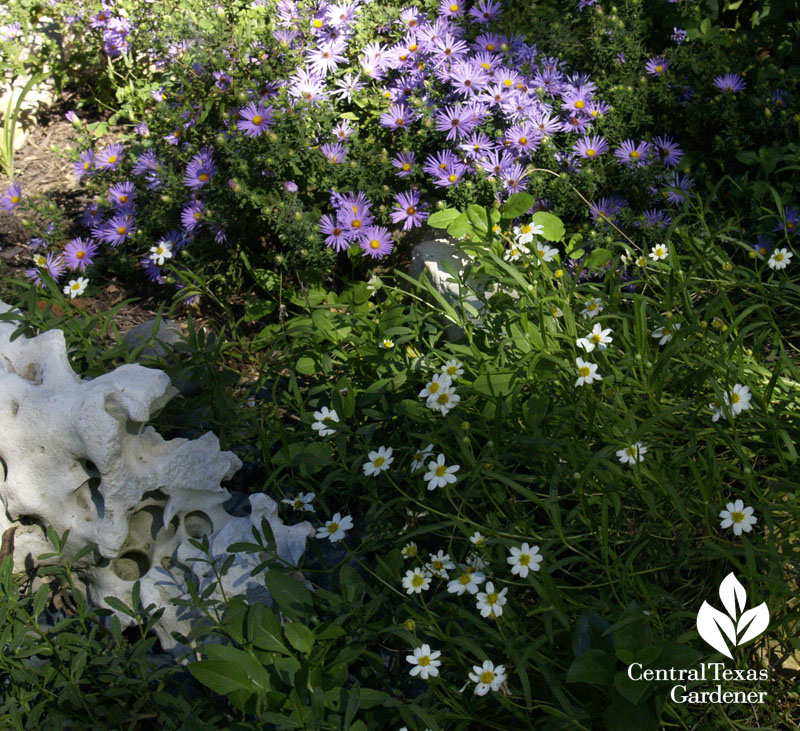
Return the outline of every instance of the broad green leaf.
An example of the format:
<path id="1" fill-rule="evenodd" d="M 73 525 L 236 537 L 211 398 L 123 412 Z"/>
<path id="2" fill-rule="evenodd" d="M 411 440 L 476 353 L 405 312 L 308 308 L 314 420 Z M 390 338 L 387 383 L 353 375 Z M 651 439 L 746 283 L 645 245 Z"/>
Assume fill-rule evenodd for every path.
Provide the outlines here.
<path id="1" fill-rule="evenodd" d="M 565 228 L 560 218 L 546 211 L 537 211 L 532 217 L 533 222 L 538 225 L 542 226 L 544 230 L 541 236 L 547 240 L 555 242 L 563 239 L 565 232 Z"/>
<path id="2" fill-rule="evenodd" d="M 587 267 L 601 267 L 607 264 L 612 259 L 612 253 L 609 249 L 603 248 L 596 248 L 591 251 L 587 259 L 586 264 Z"/>
<path id="3" fill-rule="evenodd" d="M 247 638 L 254 646 L 262 650 L 280 653 L 286 655 L 291 655 L 290 650 L 284 645 L 280 622 L 271 610 L 262 604 L 255 604 L 248 609 L 246 624 Z"/>
<path id="4" fill-rule="evenodd" d="M 203 660 L 189 664 L 188 669 L 197 680 L 221 695 L 226 695 L 236 690 L 244 689 L 252 692 L 253 688 L 244 668 L 235 662 Z"/>
<path id="5" fill-rule="evenodd" d="M 313 611 L 313 601 L 312 594 L 303 583 L 284 574 L 274 569 L 267 572 L 264 578 L 266 586 L 278 606 L 290 617 L 297 619 L 303 616 L 309 616 Z"/>
<path id="6" fill-rule="evenodd" d="M 306 654 L 310 653 L 314 643 L 314 632 L 304 625 L 298 622 L 287 623 L 284 629 L 288 641 L 295 649 Z"/>
<path id="7" fill-rule="evenodd" d="M 457 209 L 445 209 L 434 213 L 426 220 L 428 225 L 434 228 L 441 228 L 445 229 L 456 219 L 462 214 Z"/>
<path id="8" fill-rule="evenodd" d="M 584 682 L 599 685 L 610 685 L 613 681 L 616 670 L 616 662 L 612 656 L 601 650 L 593 649 L 582 654 L 573 661 L 567 672 L 566 683 Z"/>
<path id="9" fill-rule="evenodd" d="M 472 233 L 472 226 L 468 216 L 466 213 L 462 213 L 455 219 L 451 223 L 447 228 L 447 233 L 451 236 L 458 239 L 466 235 Z"/>
<path id="10" fill-rule="evenodd" d="M 514 194 L 507 200 L 502 212 L 502 218 L 507 219 L 512 219 L 527 213 L 534 204 L 535 200 L 530 194 L 522 192 Z"/>

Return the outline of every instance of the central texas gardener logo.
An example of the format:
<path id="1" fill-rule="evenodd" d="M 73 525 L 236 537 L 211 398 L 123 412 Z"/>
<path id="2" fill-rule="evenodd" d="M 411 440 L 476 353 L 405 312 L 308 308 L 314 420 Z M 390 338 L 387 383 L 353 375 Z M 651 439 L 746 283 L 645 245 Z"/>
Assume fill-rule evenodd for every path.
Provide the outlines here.
<path id="1" fill-rule="evenodd" d="M 697 630 L 704 641 L 727 657 L 733 659 L 731 649 L 742 645 L 763 633 L 767 628 L 769 621 L 769 612 L 765 602 L 745 612 L 747 601 L 746 590 L 731 571 L 720 584 L 719 595 L 727 614 L 716 609 L 705 601 L 699 611 L 697 619 Z"/>

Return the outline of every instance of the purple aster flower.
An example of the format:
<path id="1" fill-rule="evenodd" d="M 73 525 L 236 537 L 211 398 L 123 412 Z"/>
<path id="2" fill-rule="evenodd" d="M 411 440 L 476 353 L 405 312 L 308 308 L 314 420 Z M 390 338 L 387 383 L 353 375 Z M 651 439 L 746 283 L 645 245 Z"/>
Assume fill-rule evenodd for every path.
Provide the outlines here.
<path id="1" fill-rule="evenodd" d="M 354 130 L 352 126 L 348 120 L 343 120 L 332 129 L 331 131 L 335 138 L 336 139 L 342 142 L 346 141 L 352 134 Z"/>
<path id="2" fill-rule="evenodd" d="M 597 136 L 583 137 L 574 145 L 573 150 L 579 157 L 591 159 L 608 151 L 608 145 L 604 138 Z"/>
<path id="3" fill-rule="evenodd" d="M 446 32 L 444 35 L 433 40 L 431 51 L 434 55 L 434 61 L 439 64 L 455 61 L 464 56 L 468 53 L 469 49 L 465 41 L 455 38 L 450 32 Z"/>
<path id="4" fill-rule="evenodd" d="M 304 69 L 300 69 L 289 79 L 288 92 L 292 97 L 305 102 L 314 106 L 327 99 L 328 93 L 325 87 L 325 77 L 316 75 Z"/>
<path id="5" fill-rule="evenodd" d="M 116 170 L 116 166 L 124 157 L 124 149 L 122 143 L 113 143 L 96 155 L 95 161 L 96 167 L 103 170 Z"/>
<path id="6" fill-rule="evenodd" d="M 74 110 L 70 110 L 65 113 L 65 117 L 71 124 L 80 126 L 81 122 Z"/>
<path id="7" fill-rule="evenodd" d="M 625 200 L 615 196 L 606 198 L 602 198 L 590 204 L 590 214 L 592 219 L 595 224 L 604 223 L 608 220 L 613 220 L 625 205 Z"/>
<path id="8" fill-rule="evenodd" d="M 668 167 L 677 167 L 684 154 L 681 148 L 668 136 L 660 136 L 653 139 L 653 144 L 657 152 L 661 154 L 663 164 Z"/>
<path id="9" fill-rule="evenodd" d="M 562 96 L 562 111 L 573 115 L 586 113 L 586 110 L 591 101 L 592 95 L 591 89 L 584 86 L 580 86 L 577 88 L 565 90 Z"/>
<path id="10" fill-rule="evenodd" d="M 426 204 L 420 204 L 420 194 L 416 191 L 398 193 L 394 198 L 394 205 L 396 209 L 392 212 L 391 216 L 393 223 L 398 223 L 403 222 L 403 229 L 406 230 L 416 226 L 421 226 L 424 222 L 429 217 L 429 213 L 424 210 Z"/>
<path id="11" fill-rule="evenodd" d="M 464 142 L 459 145 L 459 149 L 464 151 L 466 159 L 471 160 L 477 159 L 493 150 L 495 146 L 490 137 L 483 132 L 477 131 L 471 134 Z"/>
<path id="12" fill-rule="evenodd" d="M 465 137 L 472 131 L 476 124 L 476 122 L 473 114 L 465 109 L 460 103 L 455 105 L 448 107 L 436 115 L 436 129 L 443 132 L 447 132 L 447 140 Z"/>
<path id="13" fill-rule="evenodd" d="M 273 120 L 274 112 L 271 106 L 264 106 L 261 101 L 257 105 L 251 101 L 247 106 L 237 112 L 242 119 L 237 122 L 237 128 L 246 135 L 253 138 L 259 136 L 268 129 Z"/>
<path id="14" fill-rule="evenodd" d="M 414 170 L 413 169 L 415 162 L 415 154 L 412 152 L 401 152 L 392 159 L 392 165 L 399 170 L 395 176 L 404 177 L 413 174 Z"/>
<path id="15" fill-rule="evenodd" d="M 445 171 L 455 165 L 459 160 L 452 150 L 445 149 L 433 154 L 428 155 L 422 168 L 424 172 L 430 175 L 434 175 L 438 172 Z"/>
<path id="16" fill-rule="evenodd" d="M 645 65 L 645 70 L 647 74 L 653 77 L 658 77 L 668 70 L 670 64 L 669 60 L 662 56 L 657 56 L 648 60 Z"/>
<path id="17" fill-rule="evenodd" d="M 597 0 L 579 0 L 578 5 L 578 10 L 582 11 L 584 8 L 592 6 L 596 3 Z"/>
<path id="18" fill-rule="evenodd" d="M 183 207 L 181 214 L 181 224 L 187 232 L 193 232 L 201 225 L 204 212 L 205 212 L 205 205 L 201 200 L 196 200 Z"/>
<path id="19" fill-rule="evenodd" d="M 488 173 L 488 178 L 491 179 L 495 177 L 502 176 L 512 167 L 515 161 L 514 157 L 509 151 L 503 150 L 493 150 L 480 158 L 479 163 L 481 169 Z"/>
<path id="20" fill-rule="evenodd" d="M 0 207 L 9 212 L 14 211 L 19 206 L 21 199 L 21 186 L 17 183 L 12 183 L 8 188 L 5 194 L 0 199 Z"/>
<path id="21" fill-rule="evenodd" d="M 405 104 L 392 104 L 389 108 L 380 118 L 379 123 L 382 126 L 391 130 L 395 130 L 401 128 L 405 129 L 416 119 L 416 115 Z"/>
<path id="22" fill-rule="evenodd" d="M 738 74 L 729 73 L 724 75 L 720 75 L 715 78 L 713 83 L 715 87 L 724 92 L 734 93 L 742 91 L 746 88 L 746 84 L 743 78 Z"/>
<path id="23" fill-rule="evenodd" d="M 346 63 L 347 59 L 341 52 L 344 48 L 342 41 L 328 41 L 320 44 L 318 48 L 308 50 L 306 54 L 308 66 L 310 71 L 317 74 L 324 75 L 332 71 L 336 71 L 341 63 Z"/>
<path id="24" fill-rule="evenodd" d="M 666 228 L 672 221 L 672 217 L 664 211 L 656 209 L 650 209 L 644 212 L 644 226 L 652 228 Z"/>
<path id="25" fill-rule="evenodd" d="M 780 221 L 773 230 L 776 232 L 784 232 L 788 235 L 796 235 L 800 226 L 800 210 L 797 209 L 791 206 L 786 206 L 784 212 L 785 226 L 783 221 Z"/>
<path id="26" fill-rule="evenodd" d="M 94 228 L 102 219 L 102 211 L 97 203 L 92 203 L 87 206 L 82 215 L 80 221 L 82 225 L 88 228 Z"/>
<path id="27" fill-rule="evenodd" d="M 358 73 L 349 73 L 336 81 L 334 85 L 337 89 L 333 94 L 347 101 L 351 101 L 354 94 L 362 89 L 365 85 L 359 79 Z"/>
<path id="28" fill-rule="evenodd" d="M 565 119 L 560 128 L 563 131 L 569 133 L 585 133 L 588 127 L 591 123 L 591 118 L 582 113 L 576 113 Z"/>
<path id="29" fill-rule="evenodd" d="M 223 71 L 215 71 L 211 73 L 215 81 L 215 86 L 221 90 L 227 90 L 232 82 L 232 78 L 227 72 Z"/>
<path id="30" fill-rule="evenodd" d="M 648 157 L 651 148 L 650 143 L 643 141 L 637 145 L 633 140 L 627 139 L 615 150 L 614 155 L 622 165 L 627 165 L 630 167 L 641 167 L 649 164 Z"/>
<path id="31" fill-rule="evenodd" d="M 454 18 L 463 14 L 463 0 L 441 0 L 439 7 L 439 15 L 450 18 Z"/>
<path id="32" fill-rule="evenodd" d="M 601 118 L 611 111 L 611 106 L 604 102 L 594 99 L 587 108 L 587 115 L 593 119 Z"/>
<path id="33" fill-rule="evenodd" d="M 673 27 L 673 32 L 670 37 L 672 41 L 679 45 L 686 41 L 688 35 L 686 30 L 677 27 Z"/>
<path id="34" fill-rule="evenodd" d="M 60 254 L 50 253 L 46 255 L 44 268 L 54 281 L 57 281 L 63 274 L 65 270 L 65 264 Z"/>
<path id="35" fill-rule="evenodd" d="M 669 187 L 664 192 L 670 205 L 678 206 L 684 203 L 688 198 L 692 197 L 691 190 L 694 186 L 694 180 L 688 176 L 680 176 L 676 171 L 674 178 Z"/>
<path id="36" fill-rule="evenodd" d="M 93 258 L 99 248 L 93 241 L 84 241 L 81 237 L 70 240 L 66 245 L 62 254 L 67 267 L 73 271 L 77 270 L 84 271 L 93 262 Z"/>
<path id="37" fill-rule="evenodd" d="M 298 187 L 295 182 L 291 180 L 285 181 L 283 186 L 285 192 L 292 194 L 298 192 Z"/>
<path id="38" fill-rule="evenodd" d="M 116 247 L 124 243 L 132 233 L 136 231 L 133 215 L 131 213 L 119 212 L 112 217 L 106 224 L 97 225 L 92 231 L 93 236 L 97 239 Z"/>
<path id="39" fill-rule="evenodd" d="M 460 162 L 455 162 L 445 170 L 438 169 L 432 174 L 434 185 L 438 187 L 447 187 L 458 184 L 462 178 L 469 170 L 468 166 Z"/>
<path id="40" fill-rule="evenodd" d="M 765 257 L 769 255 L 774 246 L 774 242 L 769 236 L 758 234 L 756 243 L 751 246 L 756 256 Z"/>
<path id="41" fill-rule="evenodd" d="M 505 143 L 513 147 L 518 154 L 529 154 L 536 150 L 538 146 L 538 132 L 534 126 L 526 122 L 512 126 L 506 131 L 504 139 Z"/>
<path id="42" fill-rule="evenodd" d="M 210 147 L 204 147 L 192 159 L 188 164 L 184 176 L 184 185 L 189 188 L 196 190 L 205 186 L 216 173 L 217 169 L 212 157 L 213 153 Z"/>
<path id="43" fill-rule="evenodd" d="M 324 243 L 330 248 L 334 248 L 337 252 L 342 251 L 348 248 L 350 244 L 350 237 L 341 223 L 331 215 L 323 215 L 319 223 L 320 232 L 325 235 Z"/>
<path id="44" fill-rule="evenodd" d="M 469 11 L 470 16 L 480 24 L 486 25 L 500 14 L 502 8 L 501 3 L 494 0 L 479 0 Z"/>
<path id="45" fill-rule="evenodd" d="M 335 143 L 327 143 L 320 146 L 320 151 L 329 162 L 337 164 L 345 162 L 348 152 L 347 148 L 337 142 Z"/>
<path id="46" fill-rule="evenodd" d="M 369 226 L 362 231 L 359 240 L 359 245 L 364 252 L 364 256 L 369 256 L 373 258 L 382 258 L 390 254 L 393 248 L 393 242 L 390 232 L 384 226 Z"/>
<path id="47" fill-rule="evenodd" d="M 128 181 L 115 184 L 110 187 L 108 193 L 108 199 L 115 207 L 120 208 L 130 207 L 135 199 L 136 191 L 134 184 Z"/>
<path id="48" fill-rule="evenodd" d="M 148 256 L 140 260 L 140 265 L 149 281 L 160 284 L 165 283 L 165 279 L 163 276 L 162 269 Z"/>
<path id="49" fill-rule="evenodd" d="M 78 160 L 73 163 L 72 171 L 77 180 L 81 180 L 84 175 L 91 174 L 95 165 L 95 158 L 93 150 L 89 149 L 81 153 Z"/>
<path id="50" fill-rule="evenodd" d="M 484 70 L 479 66 L 470 61 L 458 61 L 452 65 L 450 70 L 449 79 L 455 91 L 464 98 L 469 98 L 478 93 L 489 83 L 490 79 Z"/>
<path id="51" fill-rule="evenodd" d="M 522 166 L 518 164 L 514 164 L 511 168 L 506 171 L 502 176 L 503 183 L 508 192 L 512 194 L 526 189 L 527 185 L 526 180 L 528 174 Z"/>

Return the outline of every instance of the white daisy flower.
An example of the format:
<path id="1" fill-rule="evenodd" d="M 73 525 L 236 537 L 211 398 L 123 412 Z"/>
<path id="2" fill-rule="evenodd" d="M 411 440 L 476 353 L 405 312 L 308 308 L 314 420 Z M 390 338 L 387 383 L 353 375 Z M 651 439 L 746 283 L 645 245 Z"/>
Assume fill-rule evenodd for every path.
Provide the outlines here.
<path id="1" fill-rule="evenodd" d="M 151 247 L 149 257 L 152 262 L 158 266 L 164 266 L 165 260 L 173 257 L 173 243 L 167 240 L 160 240 L 156 246 Z"/>
<path id="2" fill-rule="evenodd" d="M 719 516 L 722 520 L 719 526 L 723 529 L 732 528 L 735 536 L 740 536 L 742 532 L 750 532 L 757 519 L 754 515 L 754 508 L 747 506 L 746 508 L 742 500 L 738 499 L 733 502 L 726 504 L 726 510 L 720 511 Z"/>
<path id="3" fill-rule="evenodd" d="M 449 554 L 444 554 L 444 552 L 440 550 L 435 554 L 429 554 L 430 562 L 426 565 L 426 569 L 439 578 L 448 579 L 449 577 L 448 571 L 455 569 L 455 565 L 450 558 Z"/>
<path id="4" fill-rule="evenodd" d="M 581 312 L 582 316 L 587 319 L 591 319 L 603 312 L 604 306 L 601 298 L 595 298 L 585 304 L 584 308 Z"/>
<path id="5" fill-rule="evenodd" d="M 436 651 L 432 652 L 428 644 L 425 644 L 413 650 L 413 655 L 406 656 L 406 661 L 413 665 L 410 671 L 411 676 L 418 676 L 425 681 L 430 677 L 435 677 L 439 675 L 438 667 L 441 665 L 441 661 L 437 659 L 441 656 L 441 651 Z"/>
<path id="6" fill-rule="evenodd" d="M 613 341 L 609 334 L 612 332 L 610 328 L 603 329 L 600 323 L 596 323 L 592 331 L 582 338 L 577 340 L 577 345 L 588 352 L 592 352 L 596 347 L 601 351 L 606 349 L 607 345 Z"/>
<path id="7" fill-rule="evenodd" d="M 425 448 L 418 451 L 412 455 L 410 469 L 411 473 L 416 472 L 424 467 L 426 457 L 431 455 L 433 448 L 433 444 L 428 444 Z"/>
<path id="8" fill-rule="evenodd" d="M 527 542 L 518 547 L 514 547 L 510 548 L 510 555 L 507 559 L 507 563 L 512 566 L 511 570 L 512 574 L 521 576 L 519 578 L 526 578 L 529 571 L 539 571 L 540 567 L 539 564 L 544 560 L 540 554 L 538 545 L 531 548 Z"/>
<path id="9" fill-rule="evenodd" d="M 478 592 L 476 597 L 477 603 L 477 608 L 480 612 L 482 617 L 491 617 L 496 618 L 502 616 L 503 611 L 503 607 L 507 602 L 506 595 L 508 591 L 507 587 L 499 592 L 495 591 L 493 582 L 487 582 L 485 586 L 486 592 Z"/>
<path id="10" fill-rule="evenodd" d="M 536 253 L 541 260 L 548 263 L 553 261 L 558 252 L 557 248 L 551 247 L 543 242 L 539 242 L 536 246 Z"/>
<path id="11" fill-rule="evenodd" d="M 585 384 L 591 384 L 596 380 L 602 380 L 602 376 L 597 373 L 598 366 L 593 363 L 586 362 L 582 358 L 578 357 L 576 360 L 576 364 L 578 368 L 578 378 L 575 383 L 575 386 L 581 386 Z"/>
<path id="12" fill-rule="evenodd" d="M 437 396 L 427 399 L 426 406 L 430 409 L 437 411 L 446 416 L 460 401 L 460 397 L 452 386 L 448 386 L 441 391 Z"/>
<path id="13" fill-rule="evenodd" d="M 749 387 L 741 384 L 736 384 L 733 388 L 731 392 L 724 394 L 725 403 L 730 407 L 733 414 L 737 415 L 741 412 L 750 408 L 750 404 L 752 397 L 750 393 Z"/>
<path id="14" fill-rule="evenodd" d="M 336 433 L 336 430 L 325 424 L 324 421 L 328 419 L 335 422 L 339 422 L 339 418 L 337 412 L 334 410 L 323 406 L 319 411 L 315 411 L 313 415 L 316 421 L 312 425 L 312 430 L 317 431 L 322 438 Z"/>
<path id="15" fill-rule="evenodd" d="M 668 247 L 662 244 L 658 244 L 652 248 L 648 256 L 655 261 L 660 260 L 666 259 L 669 253 Z"/>
<path id="16" fill-rule="evenodd" d="M 775 270 L 780 270 L 784 269 L 789 265 L 790 261 L 793 256 L 793 252 L 786 248 L 778 248 L 773 251 L 767 263 L 769 267 Z"/>
<path id="17" fill-rule="evenodd" d="M 402 580 L 403 587 L 409 594 L 420 593 L 429 589 L 431 580 L 432 574 L 417 567 L 412 570 L 407 570 Z"/>
<path id="18" fill-rule="evenodd" d="M 513 232 L 518 243 L 525 244 L 530 243 L 535 235 L 541 235 L 544 231 L 544 226 L 532 222 L 524 225 L 514 227 Z"/>
<path id="19" fill-rule="evenodd" d="M 413 558 L 418 556 L 418 547 L 416 543 L 412 541 L 408 543 L 401 549 L 401 553 L 402 557 L 406 559 Z"/>
<path id="20" fill-rule="evenodd" d="M 502 257 L 505 261 L 510 262 L 519 260 L 523 254 L 528 254 L 530 251 L 527 246 L 521 243 L 511 244 Z"/>
<path id="21" fill-rule="evenodd" d="M 65 295 L 69 295 L 71 299 L 84 294 L 89 282 L 88 278 L 83 277 L 78 277 L 78 279 L 70 280 L 68 284 L 64 286 L 62 291 Z"/>
<path id="22" fill-rule="evenodd" d="M 433 490 L 439 487 L 444 487 L 445 485 L 455 483 L 457 480 L 454 473 L 460 469 L 460 465 L 453 465 L 448 467 L 445 463 L 445 455 L 440 453 L 436 460 L 428 463 L 428 472 L 422 477 L 427 483 L 427 490 Z"/>
<path id="23" fill-rule="evenodd" d="M 379 346 L 383 349 L 387 350 L 394 349 L 395 345 L 393 340 L 389 338 L 384 338 L 379 342 Z"/>
<path id="24" fill-rule="evenodd" d="M 643 461 L 643 456 L 647 453 L 648 449 L 641 441 L 639 441 L 625 448 L 616 451 L 616 455 L 622 464 L 635 464 Z"/>
<path id="25" fill-rule="evenodd" d="M 368 461 L 363 467 L 364 472 L 366 476 L 371 476 L 381 474 L 379 473 L 388 469 L 393 460 L 391 447 L 387 448 L 382 446 L 376 451 L 369 452 Z"/>
<path id="26" fill-rule="evenodd" d="M 450 359 L 443 364 L 441 368 L 443 373 L 452 379 L 456 378 L 464 374 L 463 364 L 455 359 Z"/>
<path id="27" fill-rule="evenodd" d="M 485 695 L 490 691 L 497 692 L 506 680 L 507 676 L 503 665 L 499 665 L 495 667 L 491 661 L 487 660 L 481 665 L 473 666 L 473 672 L 469 674 L 469 679 L 473 682 L 477 684 L 474 690 L 475 694 L 481 696 Z"/>
<path id="28" fill-rule="evenodd" d="M 330 520 L 326 522 L 324 526 L 317 529 L 316 538 L 328 538 L 332 542 L 336 542 L 340 540 L 345 536 L 345 532 L 353 527 L 352 517 L 350 515 L 342 517 L 338 511 Z"/>
<path id="29" fill-rule="evenodd" d="M 478 592 L 480 584 L 484 582 L 486 578 L 482 572 L 471 570 L 470 567 L 462 566 L 462 573 L 457 577 L 449 581 L 447 585 L 447 591 L 461 596 L 466 592 L 473 595 Z"/>
<path id="30" fill-rule="evenodd" d="M 681 323 L 675 323 L 670 326 L 662 326 L 654 329 L 651 335 L 654 339 L 659 339 L 659 345 L 663 345 L 669 342 L 673 339 L 674 332 L 681 328 Z"/>
<path id="31" fill-rule="evenodd" d="M 314 492 L 309 492 L 307 493 L 302 493 L 293 498 L 283 499 L 281 502 L 290 506 L 297 510 L 314 511 L 312 504 L 315 494 Z"/>
<path id="32" fill-rule="evenodd" d="M 452 384 L 452 379 L 447 373 L 437 373 L 432 377 L 431 381 L 427 383 L 424 389 L 419 392 L 419 397 L 430 400 L 436 397 L 444 390 Z"/>

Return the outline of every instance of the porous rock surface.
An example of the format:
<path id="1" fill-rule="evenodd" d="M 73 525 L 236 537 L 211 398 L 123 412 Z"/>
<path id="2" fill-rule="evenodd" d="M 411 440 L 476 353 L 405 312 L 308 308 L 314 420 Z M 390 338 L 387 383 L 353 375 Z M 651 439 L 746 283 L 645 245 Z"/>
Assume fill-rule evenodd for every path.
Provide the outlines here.
<path id="1" fill-rule="evenodd" d="M 197 616 L 169 602 L 171 598 L 189 598 L 187 582 L 190 577 L 202 589 L 214 578 L 210 566 L 194 559 L 204 555 L 188 541 L 207 535 L 212 555 L 226 557 L 226 547 L 236 542 L 253 542 L 252 528 L 266 518 L 274 534 L 278 557 L 295 565 L 304 551 L 306 538 L 315 532 L 308 522 L 287 526 L 277 516 L 277 504 L 265 494 L 250 495 L 250 516 L 234 517 L 222 506 L 231 496 L 219 483 L 230 478 L 242 463 L 233 453 L 221 451 L 217 437 L 210 432 L 195 440 L 165 439 L 146 422 L 176 394 L 166 373 L 130 363 L 91 380 L 83 380 L 70 367 L 63 332 L 54 329 L 32 338 L 11 339 L 16 323 L 0 321 L 0 501 L 0 531 L 17 524 L 14 558 L 14 571 L 22 572 L 37 564 L 38 555 L 54 550 L 45 537 L 45 526 L 52 526 L 59 535 L 70 529 L 65 553 L 71 556 L 91 542 L 98 547 L 75 567 L 91 602 L 109 608 L 104 597 L 113 596 L 131 606 L 133 582 L 139 578 L 142 606 L 152 603 L 166 610 L 154 628 L 164 648 L 179 655 L 189 649 L 170 636 L 174 630 L 186 635 Z M 266 558 L 262 555 L 237 553 L 235 562 L 222 581 L 226 597 L 242 594 L 253 600 L 269 601 L 262 579 L 248 576 L 251 569 Z M 133 623 L 129 616 L 118 614 L 123 627 Z M 0 314 L 12 309 L 0 301 Z M 212 598 L 222 598 L 218 587 Z"/>

